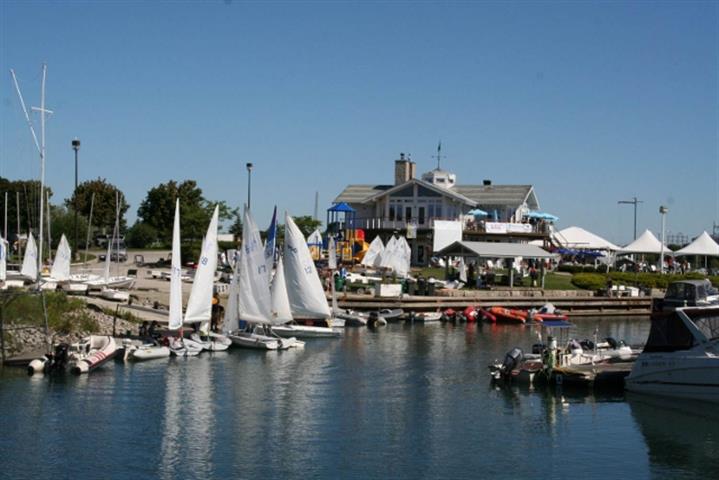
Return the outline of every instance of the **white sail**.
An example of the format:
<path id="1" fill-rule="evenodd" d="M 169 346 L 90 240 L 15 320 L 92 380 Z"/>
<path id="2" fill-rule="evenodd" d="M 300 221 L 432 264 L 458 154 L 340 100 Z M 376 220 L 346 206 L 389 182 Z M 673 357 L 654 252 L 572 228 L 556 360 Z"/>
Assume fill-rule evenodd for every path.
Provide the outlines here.
<path id="1" fill-rule="evenodd" d="M 51 278 L 58 281 L 64 281 L 70 279 L 71 250 L 68 242 L 64 234 L 62 234 L 51 270 Z"/>
<path id="2" fill-rule="evenodd" d="M 464 258 L 465 257 L 460 257 L 458 268 L 459 280 L 465 283 L 468 281 L 466 264 Z"/>
<path id="3" fill-rule="evenodd" d="M 331 314 L 320 279 L 304 237 L 292 218 L 286 214 L 284 246 L 284 269 L 292 314 L 296 318 L 329 318 Z"/>
<path id="4" fill-rule="evenodd" d="M 33 280 L 37 279 L 38 273 L 38 267 L 37 258 L 38 252 L 36 243 L 32 233 L 29 232 L 21 270 L 22 275 Z"/>
<path id="5" fill-rule="evenodd" d="M 238 329 L 239 325 L 239 273 L 234 267 L 230 283 L 226 308 L 223 323 L 223 333 L 227 334 Z M 239 268 L 239 262 L 235 257 L 234 266 Z M 241 254 L 239 251 L 237 255 Z"/>
<path id="6" fill-rule="evenodd" d="M 0 235 L 0 281 L 5 281 L 7 277 L 7 252 L 8 244 Z"/>
<path id="7" fill-rule="evenodd" d="M 332 270 L 337 269 L 337 263 L 336 246 L 334 238 L 331 236 L 329 236 L 328 245 L 328 267 Z"/>
<path id="8" fill-rule="evenodd" d="M 381 260 L 381 255 L 385 248 L 381 238 L 378 236 L 373 239 L 361 262 L 361 264 L 369 267 L 378 266 Z"/>
<path id="9" fill-rule="evenodd" d="M 257 323 L 269 323 L 272 317 L 271 304 L 271 298 L 269 286 L 269 275 L 265 261 L 263 247 L 259 231 L 249 212 L 245 211 L 244 215 L 242 252 L 239 271 L 240 275 L 239 310 L 240 318 L 245 321 Z"/>
<path id="10" fill-rule="evenodd" d="M 180 223 L 179 200 L 178 198 L 176 205 L 173 229 L 170 286 L 169 322 L 168 327 L 171 330 L 176 330 L 182 327 L 182 293 L 181 270 L 180 230 Z"/>
<path id="11" fill-rule="evenodd" d="M 202 322 L 200 330 L 205 335 L 209 333 L 210 322 L 212 310 L 212 301 L 214 281 L 214 277 L 217 267 L 217 258 L 218 250 L 217 237 L 219 206 L 216 206 L 202 245 L 200 257 L 189 297 L 184 319 L 184 324 Z"/>
<path id="12" fill-rule="evenodd" d="M 273 320 L 272 324 L 281 324 L 289 322 L 293 320 L 285 279 L 282 257 L 280 257 L 278 261 L 275 274 L 272 282 L 271 291 Z"/>
<path id="13" fill-rule="evenodd" d="M 409 273 L 411 261 L 411 249 L 405 237 L 400 237 L 397 242 L 395 250 L 393 254 L 393 263 L 392 267 L 399 277 L 406 277 Z"/>
<path id="14" fill-rule="evenodd" d="M 381 256 L 380 266 L 384 268 L 391 268 L 394 260 L 395 251 L 397 243 L 397 240 L 393 235 L 387 243 Z"/>

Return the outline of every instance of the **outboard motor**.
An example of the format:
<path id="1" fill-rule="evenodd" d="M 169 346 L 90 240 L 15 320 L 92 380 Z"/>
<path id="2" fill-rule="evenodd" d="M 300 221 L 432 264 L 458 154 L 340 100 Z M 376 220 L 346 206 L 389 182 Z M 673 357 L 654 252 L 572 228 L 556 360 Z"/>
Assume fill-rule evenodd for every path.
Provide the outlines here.
<path id="1" fill-rule="evenodd" d="M 505 373 L 513 370 L 519 365 L 523 358 L 523 351 L 519 348 L 515 347 L 506 354 L 502 367 Z"/>
<path id="2" fill-rule="evenodd" d="M 54 354 L 49 366 L 48 373 L 62 373 L 66 371 L 69 359 L 69 346 L 66 342 L 56 345 Z"/>
<path id="3" fill-rule="evenodd" d="M 612 337 L 609 337 L 605 338 L 605 340 L 610 346 L 613 349 L 617 349 L 619 345 L 619 342 L 615 339 Z"/>
<path id="4" fill-rule="evenodd" d="M 580 342 L 581 349 L 586 350 L 593 350 L 595 346 L 594 342 L 588 339 L 585 339 Z"/>

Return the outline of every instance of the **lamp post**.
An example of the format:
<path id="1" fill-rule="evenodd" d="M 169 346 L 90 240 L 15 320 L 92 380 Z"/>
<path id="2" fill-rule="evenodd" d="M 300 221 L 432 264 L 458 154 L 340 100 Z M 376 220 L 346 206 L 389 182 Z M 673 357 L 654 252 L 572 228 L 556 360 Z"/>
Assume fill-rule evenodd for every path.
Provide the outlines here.
<path id="1" fill-rule="evenodd" d="M 74 150 L 75 164 L 75 173 L 74 198 L 73 206 L 74 212 L 74 243 L 72 253 L 73 251 L 73 259 L 77 259 L 78 237 L 78 209 L 77 204 L 78 200 L 77 198 L 78 176 L 78 152 L 80 148 L 81 143 L 79 139 L 75 137 L 71 143 L 72 149 Z"/>
<path id="2" fill-rule="evenodd" d="M 623 200 L 616 202 L 619 204 L 630 204 L 634 206 L 634 240 L 636 240 L 637 236 L 637 206 L 639 203 L 643 203 L 644 202 L 639 200 L 635 197 L 634 196 L 632 200 Z"/>
<path id="3" fill-rule="evenodd" d="M 668 208 L 664 206 L 660 206 L 659 211 L 661 215 L 662 222 L 661 227 L 661 243 L 659 265 L 659 270 L 662 274 L 664 270 L 664 257 L 665 235 L 665 231 L 666 215 L 668 212 Z"/>
<path id="4" fill-rule="evenodd" d="M 246 162 L 246 166 L 248 173 L 248 191 L 247 206 L 248 212 L 251 208 L 251 175 L 253 167 L 253 163 L 248 162 L 247 164 Z"/>

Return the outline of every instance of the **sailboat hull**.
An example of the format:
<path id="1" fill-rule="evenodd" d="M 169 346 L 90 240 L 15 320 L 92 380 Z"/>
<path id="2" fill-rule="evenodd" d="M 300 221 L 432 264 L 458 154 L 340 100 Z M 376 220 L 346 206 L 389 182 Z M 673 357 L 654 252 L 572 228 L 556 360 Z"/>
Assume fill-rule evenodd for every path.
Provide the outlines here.
<path id="1" fill-rule="evenodd" d="M 341 336 L 341 332 L 328 327 L 307 326 L 301 325 L 284 325 L 280 326 L 272 327 L 272 331 L 278 335 L 285 338 L 295 337 L 296 338 L 335 338 Z"/>

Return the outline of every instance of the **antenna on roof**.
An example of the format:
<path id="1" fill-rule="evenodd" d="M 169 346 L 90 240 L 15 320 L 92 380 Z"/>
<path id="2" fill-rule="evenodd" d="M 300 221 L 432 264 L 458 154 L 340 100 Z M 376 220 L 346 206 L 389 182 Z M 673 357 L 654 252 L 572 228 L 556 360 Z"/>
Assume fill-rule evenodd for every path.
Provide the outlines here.
<path id="1" fill-rule="evenodd" d="M 437 150 L 437 155 L 431 157 L 437 159 L 437 170 L 440 170 L 440 166 L 441 158 L 445 156 L 442 156 L 441 154 L 441 138 L 438 143 Z"/>

